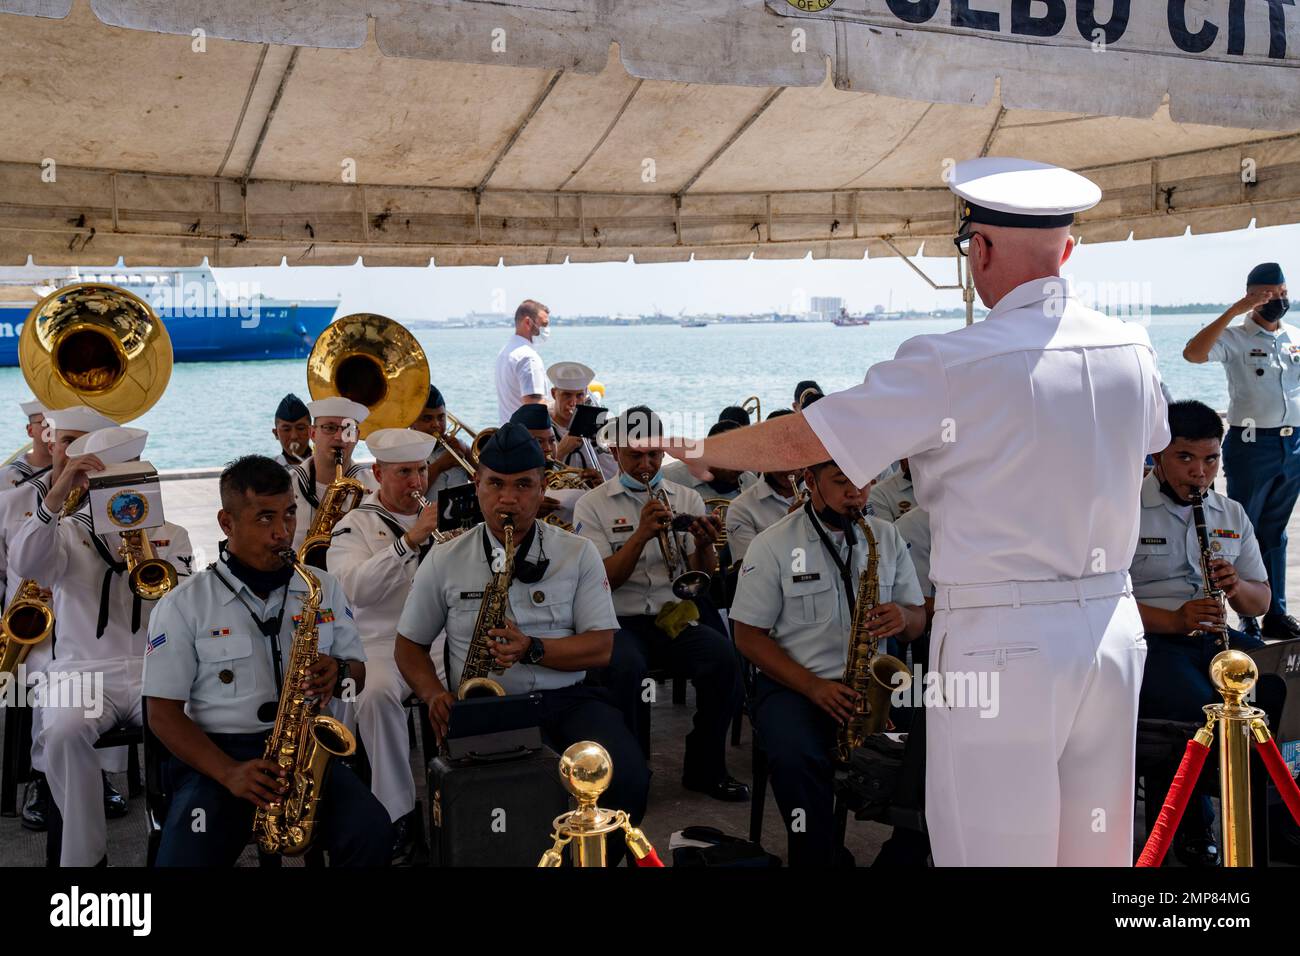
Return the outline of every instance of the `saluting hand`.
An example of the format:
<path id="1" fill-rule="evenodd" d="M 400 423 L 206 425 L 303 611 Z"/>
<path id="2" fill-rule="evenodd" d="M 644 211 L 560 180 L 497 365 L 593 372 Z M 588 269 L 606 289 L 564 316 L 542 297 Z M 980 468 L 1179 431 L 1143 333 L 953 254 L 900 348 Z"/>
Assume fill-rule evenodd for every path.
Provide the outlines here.
<path id="1" fill-rule="evenodd" d="M 337 660 L 327 655 L 321 655 L 316 663 L 308 669 L 308 679 L 303 681 L 301 686 L 309 696 L 317 698 L 322 706 L 328 703 L 332 698 L 337 679 L 339 668 Z"/>
<path id="2" fill-rule="evenodd" d="M 262 808 L 268 807 L 271 801 L 282 794 L 288 787 L 287 773 L 273 761 L 262 759 L 255 759 L 234 764 L 226 773 L 220 782 L 231 794 L 240 799 L 246 800 Z"/>
<path id="3" fill-rule="evenodd" d="M 1258 290 L 1245 294 L 1233 307 L 1233 315 L 1250 312 L 1276 297 L 1276 293 L 1272 290 Z"/>
<path id="4" fill-rule="evenodd" d="M 858 695 L 846 685 L 838 681 L 813 677 L 814 682 L 806 692 L 808 698 L 840 724 L 844 724 L 852 717 L 856 700 Z"/>
<path id="5" fill-rule="evenodd" d="M 499 666 L 507 668 L 520 660 L 531 644 L 531 638 L 523 633 L 512 620 L 506 619 L 504 627 L 488 629 L 488 635 L 496 639 L 488 648 Z"/>
<path id="6" fill-rule="evenodd" d="M 1230 600 L 1234 598 L 1237 593 L 1241 582 L 1233 565 L 1224 558 L 1215 558 L 1210 563 L 1210 575 L 1212 583 L 1223 592 L 1226 599 Z"/>

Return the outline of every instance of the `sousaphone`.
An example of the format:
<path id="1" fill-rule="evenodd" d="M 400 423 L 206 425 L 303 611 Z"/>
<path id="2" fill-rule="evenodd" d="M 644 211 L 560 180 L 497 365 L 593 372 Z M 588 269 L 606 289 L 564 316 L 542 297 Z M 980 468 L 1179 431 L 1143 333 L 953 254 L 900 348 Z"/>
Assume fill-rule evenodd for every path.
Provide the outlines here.
<path id="1" fill-rule="evenodd" d="M 428 398 L 430 379 L 429 364 L 423 348 L 407 329 L 392 319 L 373 313 L 355 313 L 336 320 L 320 334 L 307 360 L 308 388 L 313 400 L 341 396 L 365 405 L 370 411 L 368 417 L 358 427 L 359 436 L 364 439 L 370 432 L 383 428 L 408 428 L 418 418 Z"/>

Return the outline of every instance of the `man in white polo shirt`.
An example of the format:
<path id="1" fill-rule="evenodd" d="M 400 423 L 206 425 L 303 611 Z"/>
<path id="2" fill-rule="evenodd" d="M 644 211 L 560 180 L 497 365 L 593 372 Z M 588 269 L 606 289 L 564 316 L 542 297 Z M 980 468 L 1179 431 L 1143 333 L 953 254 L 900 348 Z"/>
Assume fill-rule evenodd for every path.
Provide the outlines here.
<path id="1" fill-rule="evenodd" d="M 498 423 L 505 423 L 520 405 L 543 402 L 547 388 L 546 368 L 535 347 L 549 337 L 549 309 L 533 299 L 527 299 L 518 306 L 515 315 L 515 331 L 497 356 L 495 377 L 498 399 Z"/>

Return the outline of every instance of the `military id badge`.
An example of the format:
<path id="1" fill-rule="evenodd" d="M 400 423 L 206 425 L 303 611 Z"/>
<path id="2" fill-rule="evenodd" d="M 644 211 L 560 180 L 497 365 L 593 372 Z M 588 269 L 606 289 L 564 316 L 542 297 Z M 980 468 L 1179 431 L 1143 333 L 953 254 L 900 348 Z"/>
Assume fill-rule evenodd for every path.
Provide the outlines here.
<path id="1" fill-rule="evenodd" d="M 89 486 L 90 511 L 94 530 L 96 535 L 157 527 L 165 521 L 158 475 L 152 465 L 144 460 L 111 465 L 90 477 Z"/>

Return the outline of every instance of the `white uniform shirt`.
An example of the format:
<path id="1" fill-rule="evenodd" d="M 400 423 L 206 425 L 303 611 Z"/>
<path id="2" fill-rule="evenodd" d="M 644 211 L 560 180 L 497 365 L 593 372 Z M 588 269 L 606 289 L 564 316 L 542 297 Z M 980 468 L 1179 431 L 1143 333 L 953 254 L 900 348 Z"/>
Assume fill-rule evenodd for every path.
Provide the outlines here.
<path id="1" fill-rule="evenodd" d="M 12 462 L 0 468 L 0 492 L 13 488 L 20 482 L 41 470 L 48 472 L 48 468 L 44 469 L 38 469 L 29 462 L 26 455 L 21 455 Z"/>
<path id="2" fill-rule="evenodd" d="M 292 546 L 296 552 L 305 540 L 316 510 L 306 492 L 312 488 L 315 499 L 318 503 L 323 499 L 330 481 L 320 482 L 317 478 L 314 459 L 310 458 L 299 464 L 290 468 L 291 482 L 293 486 L 297 508 L 296 515 L 297 524 Z M 345 476 L 361 481 L 369 493 L 377 490 L 377 484 L 370 465 L 355 463 L 345 469 Z M 334 469 L 332 467 L 329 478 L 333 478 Z"/>
<path id="3" fill-rule="evenodd" d="M 34 514 L 37 504 L 48 494 L 47 475 L 33 479 L 13 488 L 0 492 L 0 575 L 5 579 L 4 605 L 8 606 L 23 579 L 10 565 L 8 554 L 11 539 L 23 522 Z"/>
<path id="4" fill-rule="evenodd" d="M 735 560 L 742 559 L 755 536 L 786 516 L 793 499 L 784 498 L 764 479 L 760 479 L 735 498 L 727 510 L 726 521 L 727 538 L 731 556 Z"/>
<path id="5" fill-rule="evenodd" d="M 516 333 L 512 335 L 496 358 L 496 384 L 498 399 L 498 423 L 505 423 L 523 403 L 524 396 L 531 395 L 546 396 L 548 387 L 544 363 L 530 340 Z"/>
<path id="6" fill-rule="evenodd" d="M 891 476 L 873 486 L 868 497 L 868 503 L 874 515 L 889 521 L 896 521 L 915 505 L 911 480 L 900 470 Z"/>
<path id="7" fill-rule="evenodd" d="M 616 477 L 583 495 L 575 507 L 575 531 L 594 543 L 602 560 L 617 552 L 638 525 L 641 510 L 647 499 L 645 491 L 634 492 L 626 489 Z M 652 539 L 645 546 L 629 578 L 615 590 L 613 596 L 614 607 L 620 616 L 655 615 L 669 601 L 677 600 L 672 591 L 670 577 L 657 541 Z M 675 514 L 698 516 L 705 514 L 703 499 L 694 491 L 664 479 L 661 486 L 667 493 L 670 507 Z M 686 558 L 694 552 L 694 537 L 687 532 L 674 535 L 679 550 L 683 555 L 674 573 L 680 574 L 687 570 Z"/>
<path id="8" fill-rule="evenodd" d="M 843 677 L 852 618 L 843 581 L 806 510 L 801 508 L 760 533 L 751 544 L 738 576 L 737 590 L 729 614 L 733 620 L 768 630 L 771 638 L 796 662 L 821 678 L 836 679 Z M 906 606 L 921 606 L 922 596 L 904 539 L 890 523 L 868 515 L 865 520 L 877 540 L 879 604 L 894 602 Z M 857 528 L 850 569 L 855 598 L 869 550 Z M 849 549 L 845 535 L 827 531 L 842 560 L 848 561 Z"/>
<path id="9" fill-rule="evenodd" d="M 1135 598 L 1141 603 L 1168 610 L 1175 610 L 1191 599 L 1204 597 L 1199 543 L 1190 505 L 1180 506 L 1161 493 L 1157 477 L 1152 472 L 1142 483 L 1140 537 L 1130 570 Z M 1207 495 L 1203 507 L 1211 551 L 1234 566 L 1242 581 L 1266 582 L 1267 575 L 1255 533 L 1243 507 L 1236 501 L 1211 490 Z"/>
<path id="10" fill-rule="evenodd" d="M 264 703 L 279 703 L 270 641 L 254 624 L 249 606 L 263 619 L 273 619 L 285 608 L 277 639 L 284 669 L 289 666 L 295 629 L 308 588 L 298 574 L 263 601 L 222 564 L 199 571 L 181 588 L 159 601 L 150 622 L 148 651 L 144 663 L 143 695 L 186 702 L 188 716 L 206 733 L 259 733 L 271 728 L 272 722 L 259 720 L 258 710 Z M 318 622 L 318 645 L 320 653 L 340 659 L 364 661 L 366 657 L 343 589 L 330 574 L 314 569 L 322 588 Z"/>
<path id="11" fill-rule="evenodd" d="M 1287 425 L 1300 427 L 1300 328 L 1283 322 L 1275 333 L 1260 327 L 1251 314 L 1242 323 L 1226 328 L 1209 351 L 1209 361 L 1222 363 L 1227 374 L 1229 397 L 1228 418 L 1233 426 L 1243 426 L 1252 423 L 1259 428 L 1273 428 Z"/>
<path id="12" fill-rule="evenodd" d="M 118 659 L 141 659 L 145 651 L 147 627 L 155 602 L 141 601 L 139 630 L 131 631 L 134 599 L 125 572 L 110 575 L 107 622 L 102 636 L 96 637 L 103 584 L 108 568 L 95 545 L 87 503 L 71 517 L 52 516 L 41 501 L 30 518 L 26 518 L 10 540 L 9 559 L 12 569 L 24 578 L 31 577 L 52 589 L 57 633 L 53 661 L 62 664 L 97 662 Z M 145 529 L 156 555 L 174 565 L 181 582 L 191 573 L 192 555 L 188 532 L 173 523 Z M 116 562 L 122 535 L 113 533 L 98 536 Z"/>
<path id="13" fill-rule="evenodd" d="M 924 597 L 932 599 L 935 595 L 934 585 L 930 577 L 931 533 L 929 512 L 924 509 L 914 507 L 897 519 L 893 525 L 908 544 L 909 553 Z"/>
<path id="14" fill-rule="evenodd" d="M 616 630 L 618 626 L 603 565 L 592 544 L 578 536 L 539 522 L 527 558 L 537 562 L 543 549 L 550 564 L 541 580 L 530 584 L 514 579 L 509 588 L 509 616 L 523 633 L 541 640 L 565 637 L 592 630 Z M 398 626 L 399 634 L 416 643 L 429 647 L 445 626 L 451 663 L 452 689 L 459 683 L 485 589 L 493 575 L 484 545 L 485 536 L 493 553 L 503 548 L 483 524 L 447 543 L 434 546 L 421 564 Z M 583 680 L 586 671 L 561 671 L 538 665 L 515 663 L 500 674 L 490 674 L 510 694 L 569 687 Z M 516 552 L 516 567 L 525 556 Z"/>
<path id="15" fill-rule="evenodd" d="M 283 451 L 281 453 L 276 455 L 273 460 L 287 469 L 292 469 L 298 464 L 306 463 L 304 462 L 310 459 L 304 459 L 294 463 L 290 463 Z"/>
<path id="16" fill-rule="evenodd" d="M 390 649 L 397 632 L 397 625 L 419 563 L 420 549 L 410 548 L 384 519 L 391 521 L 405 532 L 416 522 L 417 515 L 394 514 L 380 504 L 377 493 L 371 493 L 360 506 L 347 514 L 336 525 L 327 557 L 328 568 L 341 584 L 349 598 L 356 614 L 356 625 L 364 641 L 385 642 Z"/>
<path id="17" fill-rule="evenodd" d="M 1070 297 L 1065 279 L 1043 277 L 1011 290 L 982 321 L 946 334 L 917 336 L 901 345 L 894 359 L 873 366 L 860 386 L 827 396 L 803 412 L 811 427 L 851 480 L 863 486 L 891 461 L 909 457 L 917 505 L 931 511 L 935 533 L 931 576 L 937 586 L 1072 579 L 1128 568 L 1137 542 L 1140 486 L 1145 456 L 1168 446 L 1170 432 L 1154 354 L 1145 329 L 1083 307 Z"/>
<path id="18" fill-rule="evenodd" d="M 718 491 L 706 481 L 691 474 L 685 462 L 677 460 L 665 464 L 661 470 L 664 479 L 696 491 L 702 499 L 719 498 L 734 500 L 746 489 L 758 482 L 759 476 L 753 472 L 742 472 L 738 480 L 738 488 L 727 491 Z"/>

